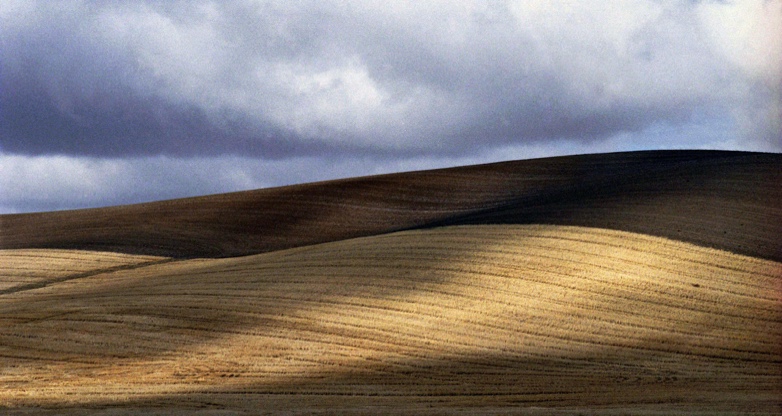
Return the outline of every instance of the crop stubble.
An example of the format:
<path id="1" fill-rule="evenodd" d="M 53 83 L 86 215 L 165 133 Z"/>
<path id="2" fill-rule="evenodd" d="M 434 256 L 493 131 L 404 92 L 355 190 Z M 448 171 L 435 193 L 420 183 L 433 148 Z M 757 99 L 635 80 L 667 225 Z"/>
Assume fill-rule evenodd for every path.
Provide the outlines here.
<path id="1" fill-rule="evenodd" d="M 47 264 L 36 278 L 58 280 L 46 286 L 5 293 L 0 298 L 0 405 L 14 410 L 35 407 L 209 408 L 322 410 L 399 409 L 422 413 L 430 409 L 541 407 L 565 409 L 707 410 L 733 412 L 752 410 L 772 414 L 780 407 L 782 316 L 782 263 L 635 233 L 593 228 L 546 225 L 472 225 L 409 231 L 321 244 L 238 258 L 178 260 L 144 257 L 112 258 L 109 254 L 60 251 L 48 258 L 35 251 L 0 250 L 5 275 L 25 270 L 24 255 Z M 87 269 L 103 270 L 108 264 L 124 266 L 92 274 Z"/>

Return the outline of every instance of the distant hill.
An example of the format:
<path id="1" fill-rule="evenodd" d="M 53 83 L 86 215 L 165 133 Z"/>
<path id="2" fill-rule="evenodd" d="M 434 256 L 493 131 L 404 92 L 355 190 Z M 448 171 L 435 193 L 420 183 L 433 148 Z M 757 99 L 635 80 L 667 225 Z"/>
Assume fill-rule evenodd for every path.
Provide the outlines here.
<path id="1" fill-rule="evenodd" d="M 136 254 L 171 256 L 181 258 L 238 256 L 407 229 L 460 224 L 553 224 L 590 226 L 655 235 L 782 262 L 782 154 L 711 151 L 652 151 L 558 157 L 356 178 L 267 189 L 106 208 L 27 214 L 0 215 L 0 248 L 56 248 L 102 250 Z"/>

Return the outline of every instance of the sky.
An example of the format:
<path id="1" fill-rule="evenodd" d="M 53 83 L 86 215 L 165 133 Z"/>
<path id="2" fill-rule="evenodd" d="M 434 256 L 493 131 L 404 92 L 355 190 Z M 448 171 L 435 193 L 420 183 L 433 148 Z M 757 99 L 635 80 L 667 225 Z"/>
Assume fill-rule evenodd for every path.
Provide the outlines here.
<path id="1" fill-rule="evenodd" d="M 116 205 L 374 174 L 563 155 L 655 149 L 711 149 L 782 152 L 782 0 L 656 1 L 371 1 L 367 0 L 267 1 L 202 1 L 122 0 L 66 1 L 4 0 L 0 2 L 0 214 Z"/>

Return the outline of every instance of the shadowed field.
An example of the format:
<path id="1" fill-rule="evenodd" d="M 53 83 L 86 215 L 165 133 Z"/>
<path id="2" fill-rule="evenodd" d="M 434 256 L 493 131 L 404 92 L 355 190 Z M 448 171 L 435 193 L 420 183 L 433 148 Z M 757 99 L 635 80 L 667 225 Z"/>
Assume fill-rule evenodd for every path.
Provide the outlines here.
<path id="1" fill-rule="evenodd" d="M 0 251 L 0 411 L 13 414 L 233 413 L 420 414 L 778 414 L 782 407 L 782 242 L 777 235 L 782 217 L 779 178 L 782 160 L 778 155 L 713 152 L 652 152 L 548 159 L 368 178 L 98 210 L 2 216 L 4 249 Z M 246 208 L 282 205 L 294 194 L 303 207 L 284 223 L 283 209 L 267 214 L 282 221 L 272 234 L 263 214 Z M 257 247 L 240 240 L 254 229 L 231 228 L 230 208 L 240 206 L 236 219 L 266 232 L 252 237 Z M 105 234 L 101 220 L 127 238 L 106 242 L 107 251 L 95 251 Z M 159 227 L 148 225 L 164 219 L 172 236 L 153 246 Z M 57 219 L 67 228 L 91 222 L 93 228 L 54 232 Z M 352 229 L 335 229 L 352 216 L 360 223 Z M 212 259 L 252 248 L 259 254 Z M 203 209 L 200 221 L 181 219 L 174 207 L 186 218 Z M 210 225 L 211 214 L 225 229 Z M 32 218 L 44 225 L 37 234 Z"/>
<path id="2" fill-rule="evenodd" d="M 782 155 L 738 152 L 698 151 L 655 151 L 559 157 L 349 179 L 276 188 L 109 208 L 30 214 L 0 215 L 0 248 L 66 248 L 178 257 L 223 257 L 238 256 L 407 229 L 447 224 L 497 223 L 528 224 L 543 223 L 597 227 L 656 235 L 744 254 L 782 261 L 782 251 L 777 243 L 782 232 Z"/>

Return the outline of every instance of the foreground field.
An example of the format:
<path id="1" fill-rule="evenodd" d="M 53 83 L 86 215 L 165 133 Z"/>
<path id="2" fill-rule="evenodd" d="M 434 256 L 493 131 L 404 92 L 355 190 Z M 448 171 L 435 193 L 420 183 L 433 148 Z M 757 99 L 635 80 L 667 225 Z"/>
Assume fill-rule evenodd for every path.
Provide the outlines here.
<path id="1" fill-rule="evenodd" d="M 557 225 L 503 225 L 454 226 L 357 238 L 238 258 L 177 260 L 83 252 L 0 250 L 0 276 L 17 276 L 35 263 L 37 287 L 27 282 L 8 284 L 0 300 L 0 405 L 6 413 L 131 412 L 247 412 L 270 411 L 295 413 L 328 412 L 335 414 L 393 413 L 578 414 L 778 414 L 782 406 L 782 263 L 625 231 Z"/>

